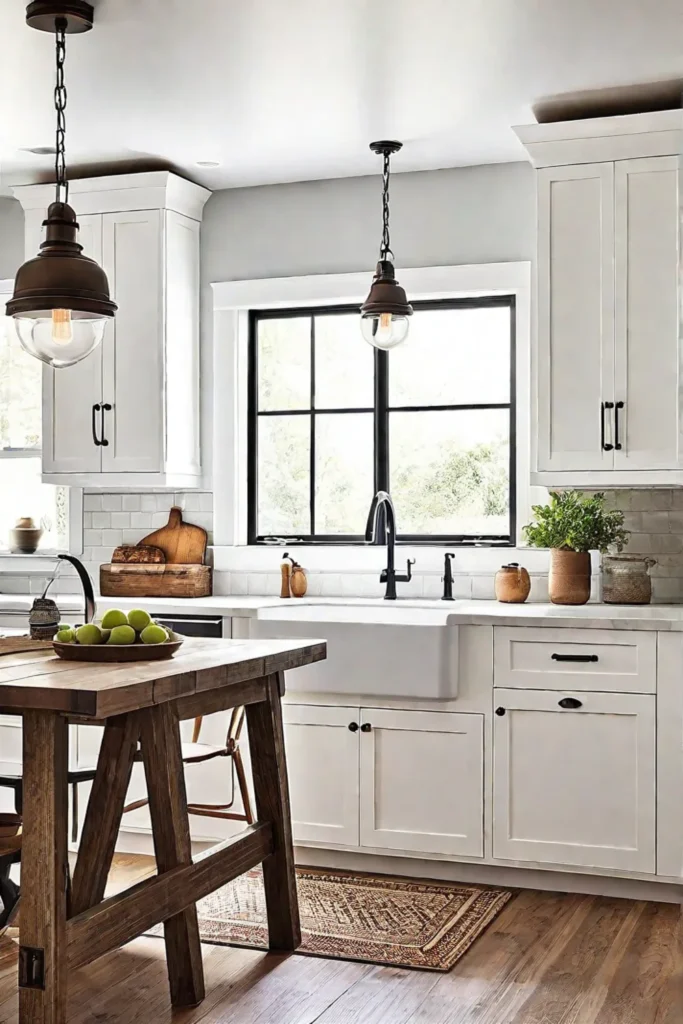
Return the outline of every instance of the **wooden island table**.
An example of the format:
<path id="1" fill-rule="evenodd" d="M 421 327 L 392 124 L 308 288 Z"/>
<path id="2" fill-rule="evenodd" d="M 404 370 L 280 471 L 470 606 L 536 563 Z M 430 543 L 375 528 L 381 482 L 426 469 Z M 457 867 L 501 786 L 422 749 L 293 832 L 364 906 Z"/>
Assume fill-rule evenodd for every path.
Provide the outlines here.
<path id="1" fill-rule="evenodd" d="M 265 640 L 249 641 L 188 639 L 171 660 L 120 664 L 94 664 L 57 659 L 52 650 L 11 655 L 0 658 L 0 712 L 23 715 L 23 845 L 22 849 L 19 972 L 19 1024 L 65 1024 L 67 1017 L 67 975 L 163 922 L 172 1005 L 193 1006 L 205 997 L 196 901 L 262 862 L 271 949 L 294 950 L 300 942 L 281 707 L 285 671 L 326 658 L 325 642 Z M 258 821 L 238 834 L 192 859 L 179 722 L 245 704 Z M 139 749 L 144 764 L 158 874 L 111 898 L 104 897 L 134 758 Z M 104 725 L 102 742 L 73 877 L 69 877 L 67 854 L 67 816 L 68 725 L 73 722 Z"/>

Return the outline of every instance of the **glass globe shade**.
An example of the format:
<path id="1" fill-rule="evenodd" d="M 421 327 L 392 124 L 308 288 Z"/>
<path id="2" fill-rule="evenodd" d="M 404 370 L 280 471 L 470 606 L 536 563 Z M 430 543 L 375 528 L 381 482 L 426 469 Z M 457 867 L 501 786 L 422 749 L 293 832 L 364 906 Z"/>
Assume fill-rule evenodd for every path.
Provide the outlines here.
<path id="1" fill-rule="evenodd" d="M 26 352 L 53 367 L 62 368 L 73 365 L 85 358 L 101 343 L 107 319 L 67 310 L 56 309 L 37 312 L 31 316 L 18 316 L 7 318 L 8 330 L 12 332 Z"/>
<path id="2" fill-rule="evenodd" d="M 364 339 L 372 346 L 385 351 L 391 349 L 404 341 L 407 336 L 409 328 L 409 317 L 388 313 L 381 313 L 361 317 L 361 329 Z"/>

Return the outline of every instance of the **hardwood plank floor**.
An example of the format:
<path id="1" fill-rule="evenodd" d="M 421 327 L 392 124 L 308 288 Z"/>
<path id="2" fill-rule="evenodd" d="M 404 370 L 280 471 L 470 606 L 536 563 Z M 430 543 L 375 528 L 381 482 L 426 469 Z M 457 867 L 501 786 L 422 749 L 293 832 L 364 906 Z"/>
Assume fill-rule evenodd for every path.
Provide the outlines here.
<path id="1" fill-rule="evenodd" d="M 453 970 L 446 975 L 214 946 L 203 946 L 207 996 L 199 1008 L 171 1011 L 162 940 L 142 938 L 75 973 L 69 987 L 69 1024 L 327 1024 L 683 1024 L 683 927 L 678 906 L 593 897 L 526 891 L 516 897 Z M 0 1024 L 17 1024 L 16 962 L 17 948 L 10 935 L 0 940 Z M 155 870 L 152 858 L 117 855 L 108 890 L 109 894 L 134 883 Z"/>

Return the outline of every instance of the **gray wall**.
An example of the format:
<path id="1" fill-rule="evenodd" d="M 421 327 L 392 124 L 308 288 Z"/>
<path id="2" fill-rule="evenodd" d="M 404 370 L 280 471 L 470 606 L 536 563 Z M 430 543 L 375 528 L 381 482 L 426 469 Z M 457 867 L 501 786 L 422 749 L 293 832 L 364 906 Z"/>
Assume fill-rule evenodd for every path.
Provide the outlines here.
<path id="1" fill-rule="evenodd" d="M 378 248 L 381 229 L 380 176 L 328 180 L 220 191 L 213 195 L 206 206 L 202 237 L 203 283 L 216 281 L 372 270 Z M 534 248 L 533 170 L 528 163 L 515 163 L 393 175 L 391 182 L 391 230 L 398 268 L 531 259 Z"/>
<path id="2" fill-rule="evenodd" d="M 24 220 L 23 213 L 19 201 L 9 198 L 0 198 L 0 279 L 8 279 L 13 278 L 24 257 Z"/>

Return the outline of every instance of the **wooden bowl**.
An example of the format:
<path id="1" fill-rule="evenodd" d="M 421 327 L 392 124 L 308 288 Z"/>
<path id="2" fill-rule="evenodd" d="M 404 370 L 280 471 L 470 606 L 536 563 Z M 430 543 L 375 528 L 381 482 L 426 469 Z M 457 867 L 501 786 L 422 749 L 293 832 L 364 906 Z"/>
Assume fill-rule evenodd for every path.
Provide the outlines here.
<path id="1" fill-rule="evenodd" d="M 59 657 L 69 660 L 99 663 L 133 662 L 138 661 L 152 661 L 170 659 L 182 645 L 182 640 L 170 641 L 160 644 L 150 644 L 138 643 L 127 645 L 84 645 L 64 643 L 53 641 L 54 650 Z"/>

